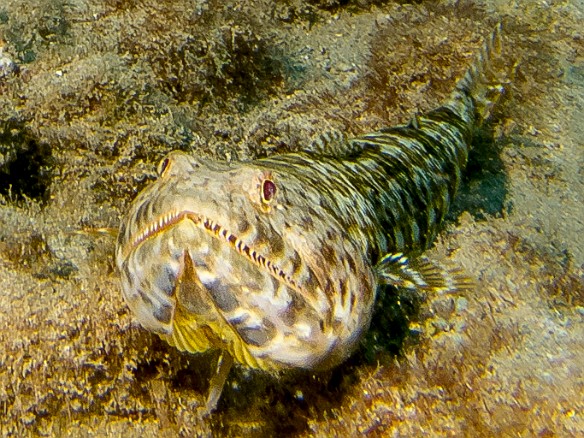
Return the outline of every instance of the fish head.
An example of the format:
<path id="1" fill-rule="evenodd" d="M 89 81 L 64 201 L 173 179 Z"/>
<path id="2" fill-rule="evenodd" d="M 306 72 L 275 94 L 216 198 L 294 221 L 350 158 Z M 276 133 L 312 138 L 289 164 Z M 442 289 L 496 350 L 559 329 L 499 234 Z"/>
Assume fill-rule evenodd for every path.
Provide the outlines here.
<path id="1" fill-rule="evenodd" d="M 138 195 L 121 224 L 115 259 L 122 275 L 122 287 L 126 301 L 144 328 L 170 337 L 177 326 L 177 311 L 192 327 L 212 327 L 217 344 L 228 338 L 241 340 L 249 351 L 282 364 L 312 369 L 321 362 L 327 366 L 343 359 L 354 346 L 361 331 L 368 325 L 376 285 L 373 270 L 359 254 L 359 250 L 320 200 L 324 193 L 317 187 L 309 187 L 284 168 L 274 169 L 259 162 L 228 164 L 190 156 L 181 152 L 173 152 L 163 159 L 158 167 L 159 179 Z M 228 328 L 217 333 L 219 326 Z"/>

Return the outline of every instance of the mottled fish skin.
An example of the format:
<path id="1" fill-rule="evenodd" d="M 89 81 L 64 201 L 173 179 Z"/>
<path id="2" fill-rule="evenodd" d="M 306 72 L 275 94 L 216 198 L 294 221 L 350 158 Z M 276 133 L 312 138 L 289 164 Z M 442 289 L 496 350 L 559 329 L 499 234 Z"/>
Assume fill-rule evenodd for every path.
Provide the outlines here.
<path id="1" fill-rule="evenodd" d="M 369 325 L 378 284 L 385 283 L 422 290 L 456 289 L 457 282 L 418 256 L 433 243 L 457 189 L 466 160 L 473 131 L 487 115 L 494 99 L 488 97 L 495 79 L 490 70 L 493 58 L 500 53 L 500 29 L 487 40 L 476 64 L 470 68 L 444 105 L 403 125 L 385 129 L 347 141 L 342 148 L 332 144 L 342 139 L 327 139 L 305 152 L 284 154 L 245 163 L 226 164 L 172 151 L 159 165 L 159 179 L 138 195 L 121 225 L 116 254 L 125 300 L 142 325 L 181 350 L 200 352 L 216 348 L 225 354 L 212 385 L 207 408 L 214 408 L 233 358 L 239 364 L 271 371 L 293 368 L 327 369 L 348 358 Z"/>

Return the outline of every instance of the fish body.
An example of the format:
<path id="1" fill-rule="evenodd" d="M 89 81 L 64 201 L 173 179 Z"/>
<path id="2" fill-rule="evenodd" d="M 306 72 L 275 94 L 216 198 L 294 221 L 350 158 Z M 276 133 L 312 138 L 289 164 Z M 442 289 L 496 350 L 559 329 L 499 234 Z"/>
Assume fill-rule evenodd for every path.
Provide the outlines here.
<path id="1" fill-rule="evenodd" d="M 472 133 L 487 115 L 497 95 L 489 65 L 500 50 L 500 33 L 498 29 L 488 39 L 478 59 L 457 84 L 449 99 L 439 108 L 416 117 L 408 124 L 389 128 L 348 140 L 326 136 L 303 152 L 283 154 L 244 163 L 222 163 L 172 151 L 159 165 L 159 179 L 136 197 L 121 225 L 116 252 L 125 300 L 141 324 L 181 350 L 195 353 L 213 349 L 222 351 L 212 384 L 206 408 L 214 409 L 232 362 L 273 372 L 288 369 L 328 369 L 349 357 L 369 325 L 378 287 L 381 283 L 420 291 L 455 290 L 465 287 L 465 278 L 428 261 L 421 255 L 434 241 L 458 187 L 467 160 Z"/>

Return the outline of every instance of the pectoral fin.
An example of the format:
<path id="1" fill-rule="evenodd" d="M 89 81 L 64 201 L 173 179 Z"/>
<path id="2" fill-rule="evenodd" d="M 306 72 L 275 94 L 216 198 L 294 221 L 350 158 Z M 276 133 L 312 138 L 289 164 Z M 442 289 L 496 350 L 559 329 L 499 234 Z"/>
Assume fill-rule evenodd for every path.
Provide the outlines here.
<path id="1" fill-rule="evenodd" d="M 422 291 L 435 292 L 454 292 L 464 290 L 472 289 L 474 285 L 473 281 L 465 275 L 463 271 L 459 269 L 448 269 L 424 257 L 418 258 L 411 260 L 401 253 L 389 254 L 382 258 L 376 267 L 380 283 L 390 285 L 398 288 Z"/>

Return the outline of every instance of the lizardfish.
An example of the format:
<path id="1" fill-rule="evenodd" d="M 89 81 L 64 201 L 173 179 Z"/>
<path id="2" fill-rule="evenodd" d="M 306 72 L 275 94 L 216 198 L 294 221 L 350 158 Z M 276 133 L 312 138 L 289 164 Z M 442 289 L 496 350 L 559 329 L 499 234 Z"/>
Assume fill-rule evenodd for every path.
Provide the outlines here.
<path id="1" fill-rule="evenodd" d="M 193 353 L 214 349 L 221 351 L 216 373 L 211 382 L 206 408 L 214 410 L 233 362 L 274 373 L 288 369 L 328 369 L 348 358 L 369 326 L 379 284 L 421 291 L 456 291 L 469 286 L 466 277 L 427 259 L 422 253 L 433 243 L 458 188 L 467 159 L 473 131 L 485 121 L 503 88 L 492 65 L 502 56 L 500 26 L 487 39 L 475 63 L 457 83 L 448 99 L 437 109 L 416 116 L 407 124 L 391 127 L 350 139 L 326 134 L 301 152 L 281 154 L 248 162 L 228 163 L 209 160 L 174 151 L 159 163 L 158 179 L 136 197 L 120 227 L 116 253 L 125 300 L 141 325 L 179 349 Z"/>

